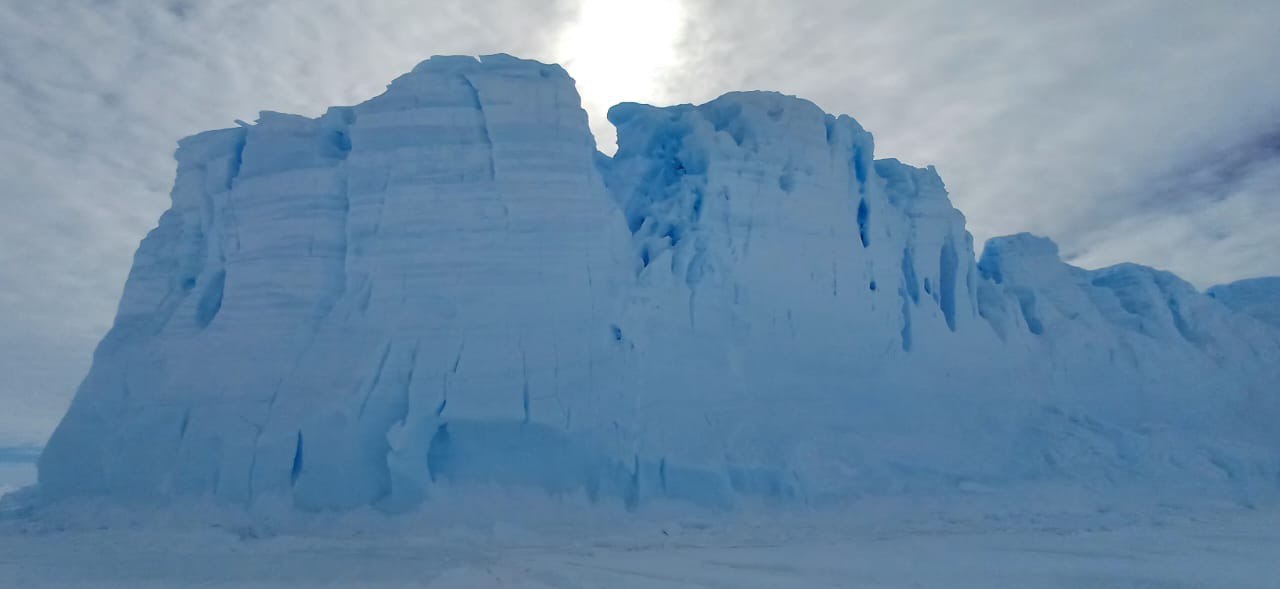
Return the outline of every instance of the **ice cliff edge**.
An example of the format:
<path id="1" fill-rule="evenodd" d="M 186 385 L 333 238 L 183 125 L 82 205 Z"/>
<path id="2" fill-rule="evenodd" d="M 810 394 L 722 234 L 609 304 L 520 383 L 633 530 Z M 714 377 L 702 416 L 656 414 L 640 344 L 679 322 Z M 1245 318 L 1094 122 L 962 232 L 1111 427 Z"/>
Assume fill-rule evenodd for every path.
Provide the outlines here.
<path id="1" fill-rule="evenodd" d="M 51 499 L 99 494 L 124 500 L 206 495 L 241 504 L 281 496 L 303 509 L 413 506 L 442 486 L 513 485 L 635 506 L 659 497 L 725 508 L 744 497 L 816 502 L 869 494 L 952 489 L 962 480 L 994 485 L 1060 480 L 1176 486 L 1240 494 L 1271 490 L 1280 474 L 1280 442 L 1270 426 L 1280 414 L 1280 330 L 1229 303 L 1258 297 L 1205 296 L 1172 274 L 1130 264 L 1090 272 L 1062 263 L 1052 242 L 1025 234 L 991 241 L 978 261 L 971 238 L 936 172 L 874 157 L 873 137 L 850 117 L 828 115 L 809 101 L 767 92 L 732 93 L 700 106 L 619 105 L 610 112 L 620 147 L 612 159 L 596 153 L 573 82 L 561 67 L 501 56 L 431 58 L 369 101 L 312 118 L 265 112 L 256 124 L 199 134 L 180 142 L 172 206 L 138 248 L 114 326 L 95 353 L 93 366 L 40 460 L 40 491 Z"/>

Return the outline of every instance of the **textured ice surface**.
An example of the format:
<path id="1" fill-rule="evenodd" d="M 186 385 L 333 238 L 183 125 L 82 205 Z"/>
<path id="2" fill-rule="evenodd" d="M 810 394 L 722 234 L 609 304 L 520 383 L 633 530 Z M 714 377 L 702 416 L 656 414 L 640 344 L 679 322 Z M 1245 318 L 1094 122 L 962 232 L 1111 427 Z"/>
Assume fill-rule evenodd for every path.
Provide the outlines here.
<path id="1" fill-rule="evenodd" d="M 501 56 L 428 59 L 365 104 L 331 109 L 317 119 L 265 112 L 256 124 L 195 135 L 180 142 L 172 207 L 138 249 L 114 327 L 98 348 L 92 369 L 40 461 L 40 487 L 45 497 L 104 495 L 124 501 L 202 495 L 244 504 L 281 499 L 303 509 L 407 508 L 445 487 L 522 487 L 633 506 L 661 498 L 729 508 L 745 499 L 813 503 L 877 494 L 921 493 L 1060 480 L 1090 485 L 1158 485 L 1241 500 L 1272 491 L 1280 471 L 1280 446 L 1273 425 L 1280 414 L 1280 331 L 1274 326 L 1275 290 L 1222 287 L 1209 298 L 1172 274 L 1131 264 L 1090 271 L 1063 264 L 1052 241 L 1025 234 L 991 240 L 977 261 L 971 237 L 935 171 L 874 157 L 872 136 L 850 117 L 828 115 L 810 102 L 774 93 L 732 93 L 700 106 L 619 105 L 610 111 L 620 145 L 613 159 L 596 152 L 573 84 L 562 68 Z"/>

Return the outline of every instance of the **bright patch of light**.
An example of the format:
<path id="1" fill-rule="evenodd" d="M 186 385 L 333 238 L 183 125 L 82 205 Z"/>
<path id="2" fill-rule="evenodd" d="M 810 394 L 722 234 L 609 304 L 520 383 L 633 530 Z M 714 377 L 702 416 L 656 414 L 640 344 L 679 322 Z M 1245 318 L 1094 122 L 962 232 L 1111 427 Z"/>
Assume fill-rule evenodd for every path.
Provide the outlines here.
<path id="1" fill-rule="evenodd" d="M 612 152 L 614 148 L 614 132 L 605 117 L 608 108 L 617 103 L 626 101 L 655 103 L 663 100 L 662 76 L 677 62 L 677 46 L 684 20 L 684 9 L 679 0 L 584 0 L 577 20 L 570 25 L 561 37 L 557 48 L 557 59 L 577 82 L 578 89 L 591 119 L 592 129 L 602 150 Z"/>

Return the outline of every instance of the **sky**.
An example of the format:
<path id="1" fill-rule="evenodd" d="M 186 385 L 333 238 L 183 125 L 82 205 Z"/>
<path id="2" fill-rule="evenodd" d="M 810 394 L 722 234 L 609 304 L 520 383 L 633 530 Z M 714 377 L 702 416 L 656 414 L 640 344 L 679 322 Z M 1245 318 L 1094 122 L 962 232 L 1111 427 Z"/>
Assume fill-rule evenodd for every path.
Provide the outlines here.
<path id="1" fill-rule="evenodd" d="M 176 141 L 183 136 L 255 118 L 260 109 L 318 115 L 329 105 L 354 104 L 379 93 L 389 81 L 431 55 L 505 53 L 563 64 L 577 81 L 601 149 L 612 153 L 614 136 L 603 114 L 614 102 L 700 103 L 732 90 L 776 90 L 810 99 L 829 112 L 850 114 L 876 136 L 877 156 L 936 166 L 979 243 L 996 235 L 1028 230 L 1057 240 L 1069 261 L 1089 268 L 1130 260 L 1174 271 L 1199 286 L 1280 273 L 1280 79 L 1280 2 L 1154 0 L 1051 2 L 1010 1 L 662 0 L 9 0 L 0 2 L 0 198 L 6 206 L 0 218 L 0 446 L 40 446 L 52 430 L 88 367 L 93 348 L 110 324 L 136 245 L 167 207 Z"/>

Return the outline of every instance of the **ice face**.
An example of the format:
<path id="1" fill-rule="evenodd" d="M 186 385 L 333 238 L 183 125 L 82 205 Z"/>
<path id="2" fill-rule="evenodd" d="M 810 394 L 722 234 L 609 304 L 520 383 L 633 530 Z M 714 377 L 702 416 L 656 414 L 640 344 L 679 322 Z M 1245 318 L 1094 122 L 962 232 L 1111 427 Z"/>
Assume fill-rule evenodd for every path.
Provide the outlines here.
<path id="1" fill-rule="evenodd" d="M 407 508 L 428 499 L 437 485 L 508 484 L 635 505 L 662 497 L 727 508 L 743 497 L 817 502 L 869 493 L 948 488 L 965 479 L 1003 484 L 1058 478 L 1232 487 L 1275 479 L 1279 463 L 1266 424 L 1279 415 L 1280 332 L 1266 323 L 1259 297 L 1219 289 L 1207 298 L 1171 274 L 1129 264 L 1090 272 L 1062 263 L 1052 241 L 1024 234 L 991 241 L 977 262 L 972 241 L 937 172 L 875 157 L 872 136 L 850 117 L 829 115 L 810 102 L 770 92 L 732 93 L 700 106 L 619 105 L 609 112 L 620 139 L 615 158 L 597 154 L 572 81 L 560 67 L 501 56 L 432 58 L 393 82 L 382 96 L 314 118 L 264 112 L 256 124 L 196 135 L 180 142 L 172 207 L 139 247 L 114 326 L 96 353 L 93 367 L 40 461 L 40 485 L 46 496 L 105 495 L 123 500 L 200 495 L 244 503 L 280 496 L 302 509 Z"/>

